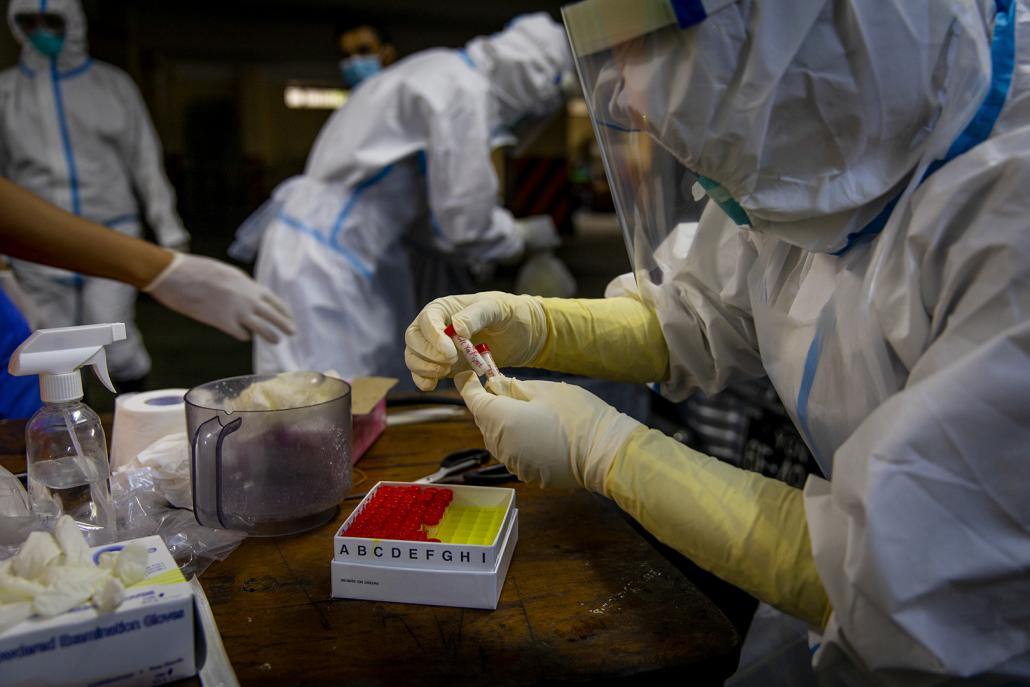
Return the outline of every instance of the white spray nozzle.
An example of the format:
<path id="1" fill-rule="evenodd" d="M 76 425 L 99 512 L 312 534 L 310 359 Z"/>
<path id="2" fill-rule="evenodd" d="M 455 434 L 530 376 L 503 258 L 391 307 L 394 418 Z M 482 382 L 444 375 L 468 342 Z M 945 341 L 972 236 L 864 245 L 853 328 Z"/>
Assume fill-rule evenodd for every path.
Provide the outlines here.
<path id="1" fill-rule="evenodd" d="M 81 378 L 78 369 L 85 365 L 91 365 L 97 376 L 108 389 L 116 392 L 107 368 L 104 346 L 126 338 L 125 324 L 121 323 L 98 324 L 38 330 L 29 336 L 12 354 L 9 365 L 9 373 L 16 376 L 36 374 L 41 375 L 41 396 L 45 402 L 58 402 L 82 398 Z"/>

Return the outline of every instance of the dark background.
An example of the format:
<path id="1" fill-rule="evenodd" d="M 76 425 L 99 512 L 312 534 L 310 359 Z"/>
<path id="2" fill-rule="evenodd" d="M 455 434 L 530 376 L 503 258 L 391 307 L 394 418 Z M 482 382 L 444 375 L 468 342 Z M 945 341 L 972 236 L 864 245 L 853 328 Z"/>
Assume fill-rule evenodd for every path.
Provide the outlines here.
<path id="1" fill-rule="evenodd" d="M 126 70 L 141 90 L 165 152 L 165 169 L 178 197 L 178 210 L 191 237 L 191 251 L 227 260 L 226 250 L 239 224 L 267 198 L 277 183 L 302 171 L 310 146 L 332 111 L 287 109 L 282 94 L 288 83 L 342 88 L 334 33 L 336 24 L 360 17 L 376 19 L 388 28 L 401 56 L 431 47 L 459 47 L 476 35 L 496 32 L 517 14 L 542 10 L 560 20 L 559 3 L 461 1 L 441 4 L 402 0 L 375 3 L 322 0 L 284 0 L 141 2 L 122 0 L 84 0 L 90 55 Z M 250 346 L 166 310 L 141 294 L 137 319 L 154 362 L 148 387 L 188 387 L 217 378 L 250 372 Z M 574 233 L 565 226 L 565 245 L 558 251 L 580 283 L 578 295 L 600 296 L 608 279 L 628 268 L 625 251 L 613 217 L 599 231 Z M 567 125 L 564 116 L 542 138 L 543 153 L 559 159 L 553 173 L 566 176 Z M 7 27 L 0 29 L 0 67 L 14 66 L 21 50 Z M 503 155 L 498 161 L 506 197 L 513 197 L 518 175 L 504 173 L 518 163 Z M 111 396 L 94 385 L 86 399 L 100 411 L 114 406 Z M 515 268 L 502 268 L 485 288 L 511 288 Z M 587 120 L 581 117 L 577 135 L 592 137 Z"/>

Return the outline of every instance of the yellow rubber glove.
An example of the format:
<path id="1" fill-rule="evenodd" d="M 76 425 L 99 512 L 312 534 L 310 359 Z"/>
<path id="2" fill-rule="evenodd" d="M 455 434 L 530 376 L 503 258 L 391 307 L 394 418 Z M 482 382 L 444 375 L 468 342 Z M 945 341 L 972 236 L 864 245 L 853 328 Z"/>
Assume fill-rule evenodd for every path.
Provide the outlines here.
<path id="1" fill-rule="evenodd" d="M 668 375 L 668 352 L 656 313 L 637 299 L 626 297 L 603 299 L 551 299 L 497 292 L 445 297 L 430 302 L 406 330 L 405 361 L 417 386 L 424 390 L 434 389 L 438 380 L 469 368 L 443 330 L 450 323 L 460 335 L 489 345 L 495 361 L 500 367 L 529 366 L 620 381 L 645 383 L 664 380 Z"/>
<path id="2" fill-rule="evenodd" d="M 488 343 L 497 366 L 525 366 L 545 347 L 548 330 L 542 299 L 531 296 L 518 296 L 501 292 L 484 292 L 476 294 L 451 296 L 436 299 L 426 305 L 405 332 L 405 361 L 417 386 L 425 392 L 434 389 L 440 379 L 453 376 L 456 372 L 470 369 L 451 340 L 442 330 L 451 323 L 459 335 L 472 339 L 477 343 Z"/>
<path id="3" fill-rule="evenodd" d="M 455 382 L 483 435 L 487 449 L 523 481 L 548 487 L 571 488 L 583 486 L 600 494 L 611 464 L 627 437 L 642 426 L 581 387 L 560 382 L 522 381 L 506 377 L 492 377 L 487 384 L 492 394 L 486 390 L 472 371 L 464 371 L 455 376 Z"/>
<path id="4" fill-rule="evenodd" d="M 529 365 L 535 367 L 617 381 L 637 383 L 661 382 L 669 377 L 668 348 L 655 310 L 637 299 L 624 296 L 598 299 L 542 299 L 548 328 L 546 343 Z"/>
<path id="5" fill-rule="evenodd" d="M 829 600 L 816 571 L 801 491 L 778 481 L 730 465 L 693 450 L 659 432 L 641 427 L 630 436 L 615 456 L 604 483 L 604 492 L 655 536 L 707 570 L 773 606 L 808 623 L 812 628 L 823 629 L 831 612 Z"/>
<path id="6" fill-rule="evenodd" d="M 560 383 L 492 377 L 485 388 L 471 371 L 460 373 L 454 379 L 493 455 L 526 483 L 567 488 L 579 485 L 610 497 L 654 535 L 712 573 L 818 629 L 825 626 L 831 607 L 814 565 L 801 491 L 774 480 L 722 463 L 636 422 L 578 386 Z"/>

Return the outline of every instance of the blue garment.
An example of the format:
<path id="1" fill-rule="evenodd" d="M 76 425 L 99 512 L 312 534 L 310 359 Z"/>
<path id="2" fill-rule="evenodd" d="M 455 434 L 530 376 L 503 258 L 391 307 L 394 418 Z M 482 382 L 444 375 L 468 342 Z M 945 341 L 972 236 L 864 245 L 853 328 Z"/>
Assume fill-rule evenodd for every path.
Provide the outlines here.
<path id="1" fill-rule="evenodd" d="M 39 382 L 35 376 L 22 377 L 9 375 L 8 364 L 13 352 L 31 333 L 26 320 L 2 290 L 0 290 L 0 364 L 0 419 L 18 419 L 31 417 L 42 405 L 39 394 Z"/>

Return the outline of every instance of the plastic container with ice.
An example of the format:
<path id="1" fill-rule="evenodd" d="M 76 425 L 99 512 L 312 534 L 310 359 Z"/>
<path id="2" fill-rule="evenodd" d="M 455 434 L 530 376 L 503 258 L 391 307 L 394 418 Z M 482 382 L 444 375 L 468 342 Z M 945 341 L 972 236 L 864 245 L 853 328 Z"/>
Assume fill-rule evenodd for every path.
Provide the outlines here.
<path id="1" fill-rule="evenodd" d="M 191 471 L 195 516 L 201 525 L 246 531 L 253 535 L 281 535 L 312 529 L 332 519 L 351 486 L 351 388 L 345 381 L 313 372 L 292 372 L 275 375 L 252 375 L 219 380 L 193 388 L 186 395 L 187 430 L 191 441 Z"/>

